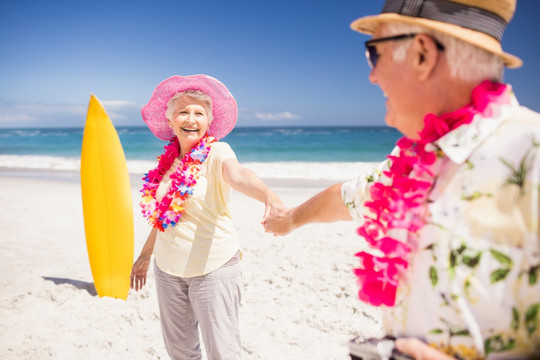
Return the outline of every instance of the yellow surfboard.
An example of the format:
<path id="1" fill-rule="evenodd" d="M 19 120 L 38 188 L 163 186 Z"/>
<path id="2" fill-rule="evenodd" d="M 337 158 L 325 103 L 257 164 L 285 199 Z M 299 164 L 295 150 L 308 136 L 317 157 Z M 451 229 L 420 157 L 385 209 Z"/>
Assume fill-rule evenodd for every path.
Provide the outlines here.
<path id="1" fill-rule="evenodd" d="M 103 106 L 95 96 L 91 94 L 82 144 L 80 177 L 81 181 L 83 211 L 88 255 L 95 286 L 99 297 L 106 296 L 127 300 L 129 289 L 129 278 L 133 262 L 134 242 L 133 209 L 129 176 L 123 149 L 118 135 Z"/>

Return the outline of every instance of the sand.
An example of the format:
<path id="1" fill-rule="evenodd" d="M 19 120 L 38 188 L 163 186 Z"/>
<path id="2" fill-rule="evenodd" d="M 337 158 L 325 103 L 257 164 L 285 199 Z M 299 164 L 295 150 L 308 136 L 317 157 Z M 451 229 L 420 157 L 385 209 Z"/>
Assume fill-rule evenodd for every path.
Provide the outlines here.
<path id="1" fill-rule="evenodd" d="M 23 176 L 3 171 L 0 178 L 0 330 L 0 359 L 168 359 L 161 335 L 153 271 L 149 271 L 148 285 L 140 292 L 130 291 L 127 301 L 96 296 L 86 250 L 80 188 L 76 175 L 42 173 Z M 234 219 L 244 252 L 242 263 L 243 279 L 243 294 L 240 319 L 244 359 L 348 359 L 348 341 L 357 335 L 376 336 L 380 334 L 380 312 L 360 302 L 357 297 L 357 285 L 351 270 L 357 263 L 353 255 L 364 247 L 352 222 L 308 225 L 284 237 L 276 237 L 265 233 L 260 221 L 264 208 L 262 204 L 234 191 L 231 203 Z M 296 181 L 268 182 L 288 206 L 296 205 L 323 189 L 329 182 L 308 182 Z M 138 213 L 138 183 L 136 179 L 132 184 L 135 220 L 135 258 L 139 254 L 150 228 Z"/>

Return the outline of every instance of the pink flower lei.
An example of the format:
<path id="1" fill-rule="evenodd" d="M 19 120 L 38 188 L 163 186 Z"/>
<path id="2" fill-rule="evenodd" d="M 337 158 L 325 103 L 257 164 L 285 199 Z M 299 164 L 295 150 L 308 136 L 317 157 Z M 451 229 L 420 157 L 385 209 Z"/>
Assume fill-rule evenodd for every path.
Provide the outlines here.
<path id="1" fill-rule="evenodd" d="M 170 175 L 172 182 L 167 192 L 159 202 L 156 199 L 156 193 L 160 183 L 165 173 L 169 170 L 180 153 L 180 146 L 177 138 L 175 136 L 164 148 L 165 152 L 158 159 L 158 166 L 154 169 L 148 172 L 143 178 L 145 182 L 141 191 L 142 197 L 140 204 L 143 216 L 147 218 L 148 222 L 160 231 L 164 231 L 169 226 L 174 226 L 186 210 L 181 205 L 193 194 L 193 190 L 198 178 L 198 174 L 201 169 L 201 165 L 207 157 L 211 148 L 211 144 L 217 140 L 214 137 L 205 135 L 193 149 L 183 157 L 175 172 Z"/>
<path id="2" fill-rule="evenodd" d="M 358 234 L 364 238 L 373 249 L 377 249 L 384 256 L 376 256 L 364 251 L 355 254 L 360 260 L 361 268 L 354 269 L 360 287 L 359 298 L 363 301 L 375 306 L 383 305 L 394 306 L 400 278 L 408 266 L 408 255 L 415 247 L 419 233 L 425 224 L 428 214 L 427 199 L 434 182 L 434 175 L 432 167 L 437 158 L 436 151 L 430 151 L 428 145 L 459 126 L 470 123 L 477 114 L 487 117 L 493 116 L 491 104 L 509 103 L 511 87 L 507 85 L 485 81 L 473 90 L 470 104 L 454 112 L 437 116 L 429 113 L 424 120 L 425 126 L 419 134 L 420 138 L 416 141 L 403 137 L 396 143 L 400 153 L 396 156 L 388 156 L 391 164 L 389 170 L 383 173 L 389 180 L 388 186 L 378 181 L 370 187 L 371 201 L 366 201 L 365 206 L 371 214 L 364 216 L 364 222 L 357 230 Z M 396 240 L 393 234 L 406 232 L 408 237 L 403 241 Z"/>

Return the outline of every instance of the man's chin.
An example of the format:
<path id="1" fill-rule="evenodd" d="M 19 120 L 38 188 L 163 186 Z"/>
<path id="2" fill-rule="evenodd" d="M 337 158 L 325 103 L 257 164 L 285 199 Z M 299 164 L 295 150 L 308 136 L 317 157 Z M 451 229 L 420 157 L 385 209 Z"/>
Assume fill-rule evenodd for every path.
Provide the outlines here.
<path id="1" fill-rule="evenodd" d="M 395 119 L 391 116 L 387 114 L 385 118 L 385 122 L 387 126 L 394 128 L 396 128 L 396 123 Z"/>

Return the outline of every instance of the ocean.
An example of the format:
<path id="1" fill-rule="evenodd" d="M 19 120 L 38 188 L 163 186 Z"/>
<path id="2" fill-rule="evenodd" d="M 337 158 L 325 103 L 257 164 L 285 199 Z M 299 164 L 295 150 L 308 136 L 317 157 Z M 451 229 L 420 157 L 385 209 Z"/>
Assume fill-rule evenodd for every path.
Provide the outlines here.
<path id="1" fill-rule="evenodd" d="M 365 172 L 375 164 L 383 160 L 389 154 L 400 135 L 397 130 L 387 127 L 240 127 L 235 129 L 221 141 L 227 142 L 235 152 L 240 163 L 253 170 L 262 178 L 287 179 L 316 179 L 343 180 L 357 176 L 359 172 Z M 19 169 L 79 171 L 83 128 L 37 128 L 35 129 L 0 129 L 0 168 Z M 133 174 L 143 174 L 155 165 L 156 156 L 162 153 L 165 142 L 158 139 L 145 127 L 118 127 L 117 130 L 125 153 L 129 172 Z"/>

